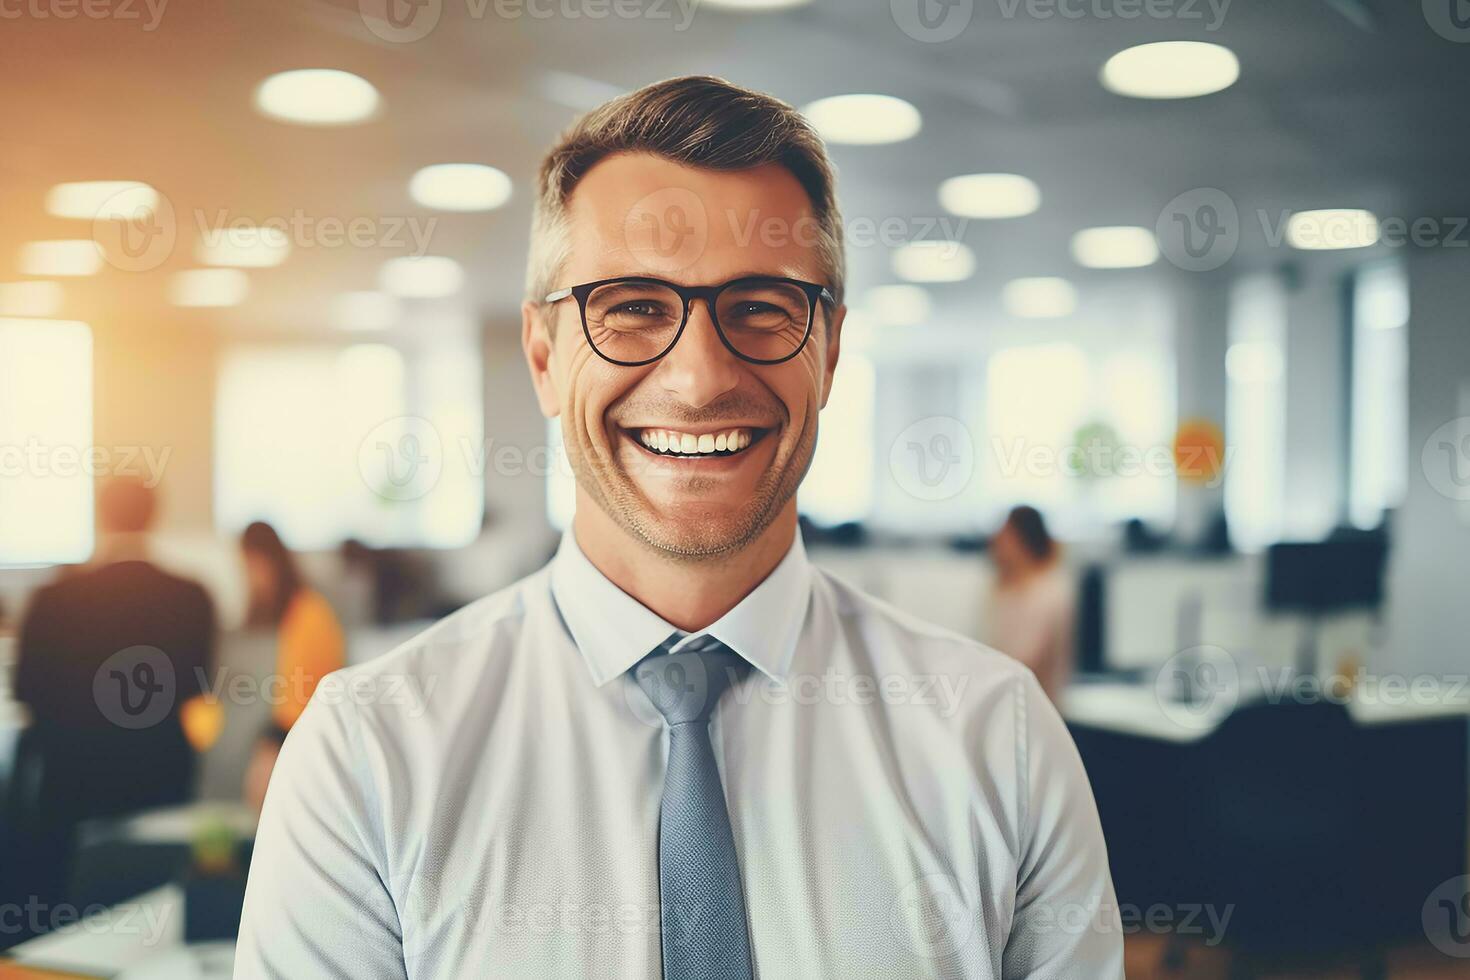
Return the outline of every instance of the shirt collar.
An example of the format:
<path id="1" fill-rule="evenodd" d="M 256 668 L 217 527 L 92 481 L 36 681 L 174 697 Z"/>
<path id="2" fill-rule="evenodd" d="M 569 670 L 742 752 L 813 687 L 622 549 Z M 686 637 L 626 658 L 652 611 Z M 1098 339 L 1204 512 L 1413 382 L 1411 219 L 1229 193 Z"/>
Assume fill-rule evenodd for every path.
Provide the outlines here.
<path id="1" fill-rule="evenodd" d="M 597 687 L 624 673 L 679 630 L 619 588 L 597 569 L 579 548 L 571 528 L 566 529 L 550 569 L 551 588 L 556 605 Z M 783 682 L 790 669 L 811 593 L 811 571 L 799 529 L 791 546 L 779 564 L 754 590 L 708 628 L 689 637 L 713 636 L 772 679 Z"/>

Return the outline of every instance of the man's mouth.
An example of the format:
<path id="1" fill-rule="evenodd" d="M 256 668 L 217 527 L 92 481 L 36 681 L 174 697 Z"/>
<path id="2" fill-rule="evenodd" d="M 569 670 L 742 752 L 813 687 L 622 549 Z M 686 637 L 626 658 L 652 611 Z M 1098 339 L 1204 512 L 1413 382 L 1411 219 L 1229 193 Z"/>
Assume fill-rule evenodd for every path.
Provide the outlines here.
<path id="1" fill-rule="evenodd" d="M 631 436 L 649 452 L 662 457 L 675 458 L 717 458 L 738 455 L 765 436 L 770 429 L 744 426 L 703 433 L 692 433 L 679 430 L 649 427 L 628 430 Z"/>

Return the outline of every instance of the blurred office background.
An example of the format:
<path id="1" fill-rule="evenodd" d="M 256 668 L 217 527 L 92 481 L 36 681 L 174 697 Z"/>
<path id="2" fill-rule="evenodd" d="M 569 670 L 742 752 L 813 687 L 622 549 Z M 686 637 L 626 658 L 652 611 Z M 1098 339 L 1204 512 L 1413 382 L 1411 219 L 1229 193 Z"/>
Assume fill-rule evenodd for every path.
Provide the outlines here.
<path id="1" fill-rule="evenodd" d="M 0 862 L 1 941 L 19 961 L 92 975 L 201 976 L 228 964 L 232 889 L 247 861 L 263 733 L 292 720 L 263 690 L 286 656 L 281 617 L 252 615 L 252 576 L 240 536 L 256 520 L 274 527 L 313 598 L 308 657 L 357 663 L 543 564 L 571 513 L 570 475 L 534 402 L 519 348 L 519 310 L 534 173 L 541 151 L 575 115 L 618 93 L 673 74 L 715 73 L 805 107 L 830 141 L 848 233 L 849 321 L 817 459 L 799 497 L 813 558 L 907 610 L 983 639 L 1015 592 L 997 581 L 994 536 L 1014 506 L 1033 505 L 1057 540 L 1058 602 L 1020 607 L 1047 619 L 1069 664 L 1055 694 L 1089 767 L 1105 825 L 1128 938 L 1129 976 L 1470 976 L 1466 801 L 1470 601 L 1470 184 L 1465 183 L 1470 22 L 1456 0 L 801 2 L 350 0 L 210 4 L 34 1 L 7 10 L 0 38 L 0 679 L 0 757 L 6 854 L 24 853 L 52 820 L 41 788 L 67 771 L 10 688 L 39 590 L 126 556 L 202 585 L 215 619 L 205 686 L 177 676 L 167 725 L 185 728 L 194 772 L 155 800 L 97 792 L 65 814 L 67 870 L 46 892 Z M 83 602 L 56 608 L 27 657 L 60 656 L 93 617 Z M 156 504 L 148 534 L 98 523 L 99 491 L 111 481 L 136 508 Z M 110 669 L 137 680 L 148 658 L 121 649 L 94 691 L 100 705 Z M 122 928 L 118 909 L 158 913 L 158 935 Z M 218 680 L 218 697 L 196 712 L 181 704 Z"/>

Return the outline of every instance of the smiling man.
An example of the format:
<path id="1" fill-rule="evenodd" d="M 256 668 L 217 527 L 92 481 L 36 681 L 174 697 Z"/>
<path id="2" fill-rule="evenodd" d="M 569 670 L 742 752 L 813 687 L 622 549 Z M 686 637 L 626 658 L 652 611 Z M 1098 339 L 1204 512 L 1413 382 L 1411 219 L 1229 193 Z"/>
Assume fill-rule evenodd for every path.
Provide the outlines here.
<path id="1" fill-rule="evenodd" d="M 271 783 L 256 843 L 236 964 L 236 976 L 785 978 L 835 977 L 1121 978 L 1119 921 L 1093 799 L 1066 729 L 1029 671 L 989 649 L 911 618 L 809 564 L 798 532 L 795 492 L 811 461 L 840 349 L 844 268 L 832 170 L 819 138 L 789 105 L 716 79 L 692 77 L 655 84 L 599 107 L 564 134 L 542 165 L 521 337 L 541 411 L 558 420 L 578 484 L 575 519 L 549 567 L 464 609 L 390 655 L 325 679 L 286 743 Z M 429 691 L 422 700 L 388 696 L 392 690 Z"/>

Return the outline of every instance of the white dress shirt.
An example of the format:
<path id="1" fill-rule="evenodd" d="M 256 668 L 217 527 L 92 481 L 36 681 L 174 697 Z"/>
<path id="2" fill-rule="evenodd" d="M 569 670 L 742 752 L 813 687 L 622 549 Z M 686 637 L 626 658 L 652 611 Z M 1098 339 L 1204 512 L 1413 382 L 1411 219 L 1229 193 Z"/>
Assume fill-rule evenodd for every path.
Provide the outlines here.
<path id="1" fill-rule="evenodd" d="M 676 630 L 602 576 L 567 533 L 548 567 L 458 612 L 390 654 L 326 677 L 286 742 L 272 778 L 256 840 L 237 952 L 237 978 L 660 977 L 658 815 L 668 738 L 663 723 L 627 671 Z M 798 536 L 778 567 L 736 607 L 699 635 L 714 635 L 757 668 L 721 700 L 710 724 L 739 858 L 755 974 L 759 978 L 945 977 L 1104 980 L 1123 977 L 1121 930 L 1096 809 L 1083 768 L 1063 723 L 1027 669 L 980 644 L 912 618 L 810 564 Z"/>

